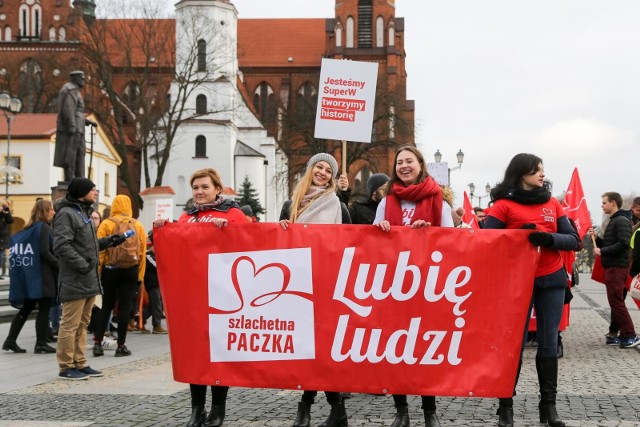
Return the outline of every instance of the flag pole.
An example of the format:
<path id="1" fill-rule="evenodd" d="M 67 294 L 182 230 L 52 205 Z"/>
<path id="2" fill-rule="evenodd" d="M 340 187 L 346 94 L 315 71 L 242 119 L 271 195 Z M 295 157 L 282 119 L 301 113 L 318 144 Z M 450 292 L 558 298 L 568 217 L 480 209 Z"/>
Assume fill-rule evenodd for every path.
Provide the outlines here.
<path id="1" fill-rule="evenodd" d="M 341 141 L 342 145 L 342 173 L 346 175 L 347 175 L 347 143 L 346 139 Z"/>

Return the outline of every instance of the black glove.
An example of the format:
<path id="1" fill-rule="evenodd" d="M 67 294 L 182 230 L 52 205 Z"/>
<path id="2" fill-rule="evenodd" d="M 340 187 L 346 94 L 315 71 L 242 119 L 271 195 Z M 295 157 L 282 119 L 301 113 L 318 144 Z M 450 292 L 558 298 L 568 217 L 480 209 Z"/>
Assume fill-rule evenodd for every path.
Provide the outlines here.
<path id="1" fill-rule="evenodd" d="M 519 228 L 523 229 L 527 229 L 534 230 L 536 229 L 536 225 L 532 223 L 525 223 Z"/>
<path id="2" fill-rule="evenodd" d="M 87 264 L 87 267 L 80 273 L 85 274 L 86 274 L 90 272 L 96 268 L 96 260 L 94 259 L 88 259 L 86 260 Z"/>
<path id="3" fill-rule="evenodd" d="M 553 238 L 551 233 L 546 232 L 534 232 L 528 235 L 528 239 L 534 246 L 551 247 L 553 244 Z"/>
<path id="4" fill-rule="evenodd" d="M 108 236 L 109 247 L 114 247 L 119 245 L 123 243 L 126 239 L 123 235 L 119 234 L 113 234 L 115 235 Z"/>

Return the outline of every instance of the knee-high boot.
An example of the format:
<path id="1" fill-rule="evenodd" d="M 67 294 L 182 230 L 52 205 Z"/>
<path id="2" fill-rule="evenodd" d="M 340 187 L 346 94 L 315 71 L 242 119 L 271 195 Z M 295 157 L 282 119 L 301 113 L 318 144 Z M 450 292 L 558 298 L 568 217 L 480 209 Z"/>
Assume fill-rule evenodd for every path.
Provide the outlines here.
<path id="1" fill-rule="evenodd" d="M 298 403 L 298 411 L 294 423 L 292 427 L 310 427 L 310 417 L 311 403 L 310 403 L 303 400 Z"/>
<path id="2" fill-rule="evenodd" d="M 10 328 L 9 333 L 6 339 L 3 344 L 2 349 L 6 351 L 12 351 L 16 353 L 24 353 L 27 351 L 19 347 L 16 341 L 27 319 L 27 316 L 24 316 L 19 313 L 18 312 L 12 321 Z"/>
<path id="3" fill-rule="evenodd" d="M 408 411 L 408 406 L 400 406 L 402 407 L 397 407 L 397 411 L 395 419 L 390 427 L 410 427 L 410 419 Z"/>
<path id="4" fill-rule="evenodd" d="M 319 427 L 348 427 L 348 420 L 345 406 L 344 401 L 341 400 L 340 402 L 331 405 L 331 410 L 329 416 Z"/>
<path id="5" fill-rule="evenodd" d="M 558 372 L 558 361 L 556 356 L 549 358 L 536 358 L 536 368 L 538 376 L 541 399 L 539 405 L 539 412 L 540 422 L 552 427 L 566 427 L 565 423 L 561 420 L 557 412 L 556 407 L 557 382 Z"/>

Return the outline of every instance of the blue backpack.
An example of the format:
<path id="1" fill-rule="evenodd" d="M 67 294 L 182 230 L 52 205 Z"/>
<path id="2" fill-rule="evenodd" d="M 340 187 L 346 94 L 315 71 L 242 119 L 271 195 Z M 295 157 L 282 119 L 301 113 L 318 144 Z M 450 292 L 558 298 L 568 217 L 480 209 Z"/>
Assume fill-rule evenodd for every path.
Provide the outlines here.
<path id="1" fill-rule="evenodd" d="M 10 274 L 10 280 L 9 301 L 12 306 L 16 308 L 21 308 L 25 299 L 38 299 L 42 298 L 42 284 L 41 269 L 40 246 L 40 237 L 42 226 L 42 222 L 36 222 L 34 225 L 17 233 L 11 237 L 9 252 Z"/>

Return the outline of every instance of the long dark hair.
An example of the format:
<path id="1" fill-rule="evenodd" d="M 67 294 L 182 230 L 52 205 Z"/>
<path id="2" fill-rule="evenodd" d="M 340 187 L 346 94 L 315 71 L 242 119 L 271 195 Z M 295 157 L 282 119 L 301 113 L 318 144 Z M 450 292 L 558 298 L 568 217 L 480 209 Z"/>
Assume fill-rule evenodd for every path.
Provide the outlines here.
<path id="1" fill-rule="evenodd" d="M 543 162 L 541 158 L 532 154 L 526 153 L 519 153 L 513 157 L 506 169 L 504 177 L 501 183 L 497 184 L 490 192 L 491 200 L 495 201 L 506 197 L 516 189 L 521 189 L 521 180 L 523 176 L 535 173 Z"/>
<path id="2" fill-rule="evenodd" d="M 49 216 L 49 210 L 53 207 L 52 202 L 48 200 L 40 199 L 35 204 L 31 212 L 29 221 L 25 228 L 27 228 L 31 226 L 37 222 L 44 222 L 50 225 Z"/>
<path id="3" fill-rule="evenodd" d="M 389 194 L 393 192 L 392 189 L 395 182 L 402 182 L 397 174 L 396 167 L 397 159 L 400 153 L 404 151 L 409 151 L 415 155 L 421 167 L 421 171 L 417 179 L 416 184 L 425 181 L 428 175 L 424 157 L 420 150 L 413 146 L 409 145 L 405 145 L 398 148 L 394 157 L 393 170 L 389 181 L 386 188 Z"/>

